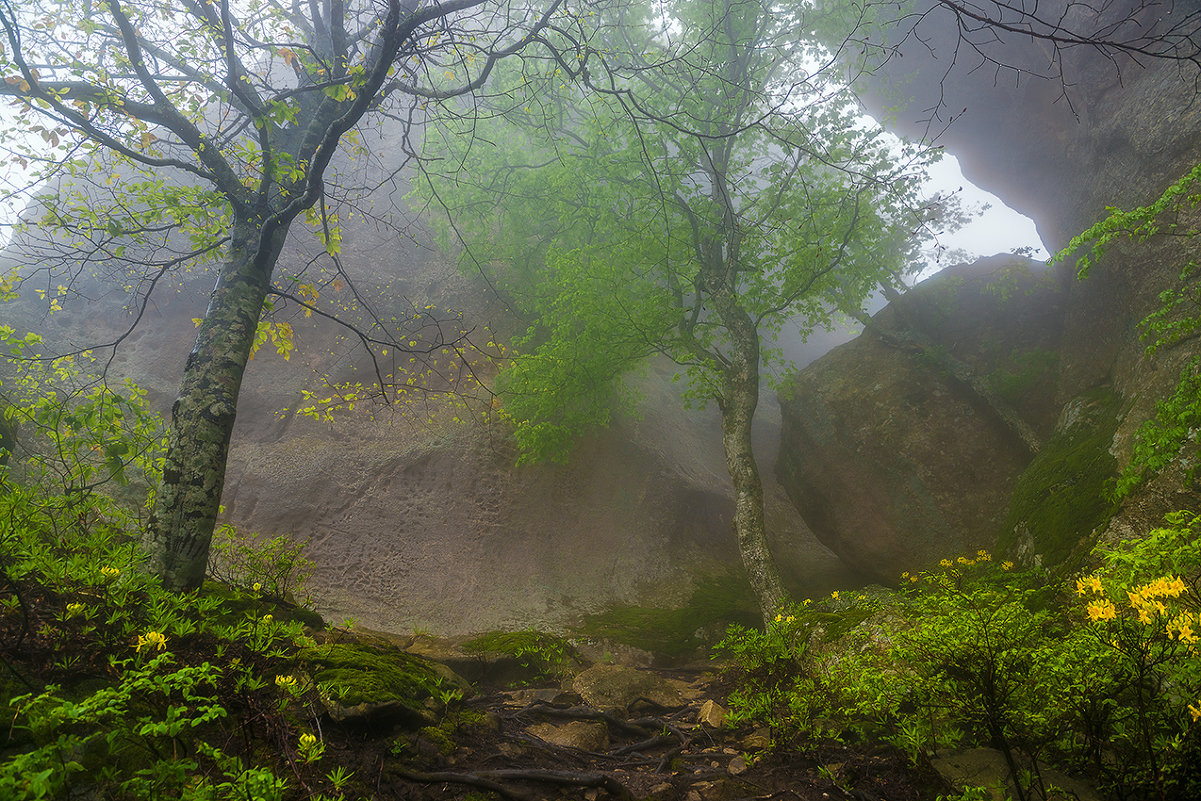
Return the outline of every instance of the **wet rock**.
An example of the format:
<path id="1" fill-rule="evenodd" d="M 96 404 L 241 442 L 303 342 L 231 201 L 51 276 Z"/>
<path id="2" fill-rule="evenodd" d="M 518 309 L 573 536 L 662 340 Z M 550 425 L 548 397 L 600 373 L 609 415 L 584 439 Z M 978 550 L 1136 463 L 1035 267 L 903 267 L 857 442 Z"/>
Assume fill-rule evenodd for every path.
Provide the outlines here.
<path id="1" fill-rule="evenodd" d="M 714 728 L 719 728 L 724 725 L 727 713 L 724 707 L 715 701 L 711 700 L 707 700 L 702 705 L 698 714 L 698 722 Z"/>
<path id="2" fill-rule="evenodd" d="M 1016 795 L 1004 755 L 998 750 L 987 748 L 977 748 L 943 754 L 931 759 L 931 765 L 954 787 L 984 787 L 992 801 L 1004 801 Z M 1084 801 L 1102 801 L 1101 795 L 1092 787 L 1040 764 L 1039 771 L 1046 786 L 1058 788 L 1059 793 L 1052 795 L 1053 799 Z"/>
<path id="3" fill-rule="evenodd" d="M 641 699 L 646 699 L 656 705 L 669 708 L 684 705 L 682 692 L 688 685 L 677 680 L 661 677 L 653 673 L 615 665 L 595 665 L 576 676 L 573 682 L 573 690 L 580 695 L 587 704 L 599 708 L 625 710 Z"/>
<path id="4" fill-rule="evenodd" d="M 527 732 L 553 745 L 572 748 L 590 752 L 602 752 L 608 748 L 609 739 L 607 726 L 602 723 L 579 721 L 573 721 L 563 724 L 542 723 L 529 726 Z"/>

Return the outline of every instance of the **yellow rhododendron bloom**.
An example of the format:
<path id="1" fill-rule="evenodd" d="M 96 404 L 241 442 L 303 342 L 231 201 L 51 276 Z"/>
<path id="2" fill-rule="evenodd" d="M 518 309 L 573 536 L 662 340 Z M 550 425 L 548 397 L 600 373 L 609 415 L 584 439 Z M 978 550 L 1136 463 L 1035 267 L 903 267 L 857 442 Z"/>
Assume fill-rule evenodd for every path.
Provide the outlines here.
<path id="1" fill-rule="evenodd" d="M 840 594 L 838 590 L 836 590 L 831 593 L 831 598 L 836 600 L 839 598 Z"/>
<path id="2" fill-rule="evenodd" d="M 120 569 L 112 566 L 106 566 L 101 568 L 101 574 L 108 579 L 114 579 L 120 575 Z"/>
<path id="3" fill-rule="evenodd" d="M 261 583 L 257 582 L 255 582 L 252 587 L 253 591 L 257 593 L 261 591 L 262 587 Z"/>
<path id="4" fill-rule="evenodd" d="M 160 651 L 164 649 L 167 639 L 164 634 L 156 631 L 150 631 L 143 635 L 138 635 L 136 650 L 139 654 L 143 647 L 153 647 Z"/>
<path id="5" fill-rule="evenodd" d="M 1095 621 L 1114 619 L 1117 613 L 1116 608 L 1107 598 L 1089 603 L 1086 610 L 1089 619 Z"/>
<path id="6" fill-rule="evenodd" d="M 946 568 L 954 566 L 951 560 L 943 558 L 945 559 L 940 560 L 940 566 Z"/>
<path id="7" fill-rule="evenodd" d="M 1007 571 L 1013 568 L 1014 564 L 1012 561 L 1006 560 L 1001 563 L 1002 569 Z"/>
<path id="8" fill-rule="evenodd" d="M 1190 713 L 1194 722 L 1201 718 L 1201 702 L 1200 700 L 1197 706 L 1191 705 L 1188 706 L 1188 710 Z"/>
<path id="9" fill-rule="evenodd" d="M 282 688 L 290 688 L 296 686 L 296 680 L 294 676 L 288 675 L 287 676 L 281 675 L 277 675 L 275 678 L 276 685 Z"/>
<path id="10" fill-rule="evenodd" d="M 300 735 L 299 742 L 301 748 L 310 748 L 316 744 L 317 740 L 316 736 L 310 733 Z"/>
<path id="11" fill-rule="evenodd" d="M 84 605 L 82 603 L 75 602 L 67 604 L 66 609 L 68 616 L 72 617 L 81 613 L 84 609 Z"/>
<path id="12" fill-rule="evenodd" d="M 1098 594 L 1103 593 L 1103 587 L 1100 578 L 1095 575 L 1077 580 L 1076 589 L 1078 595 L 1084 595 L 1090 592 Z"/>

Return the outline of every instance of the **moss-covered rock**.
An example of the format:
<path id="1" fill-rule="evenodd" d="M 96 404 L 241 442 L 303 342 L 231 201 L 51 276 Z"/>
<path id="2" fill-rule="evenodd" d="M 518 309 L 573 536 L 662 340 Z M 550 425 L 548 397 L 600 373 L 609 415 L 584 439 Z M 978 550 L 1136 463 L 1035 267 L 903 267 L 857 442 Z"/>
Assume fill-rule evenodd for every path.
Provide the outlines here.
<path id="1" fill-rule="evenodd" d="M 608 640 L 648 651 L 668 663 L 680 661 L 699 654 L 723 634 L 731 623 L 756 626 L 761 620 L 756 604 L 744 576 L 707 577 L 699 582 L 687 604 L 680 608 L 656 608 L 632 606 L 614 607 L 601 613 L 585 617 L 577 630 L 579 636 Z"/>
<path id="2" fill-rule="evenodd" d="M 462 643 L 460 647 L 465 652 L 477 655 L 481 661 L 491 666 L 488 676 L 494 683 L 528 683 L 542 679 L 558 679 L 575 673 L 583 667 L 583 662 L 571 644 L 562 637 L 532 630 L 509 632 L 500 631 L 488 633 Z"/>
<path id="3" fill-rule="evenodd" d="M 1065 406 L 1055 433 L 1019 478 L 1012 497 L 1009 513 L 997 547 L 1001 552 L 1013 555 L 1025 563 L 1066 570 L 1088 551 L 1095 533 L 1117 510 L 1110 497 L 1109 485 L 1115 476 L 1117 465 L 1110 449 L 1119 420 L 1121 398 L 1109 388 L 1097 388 L 1076 398 Z"/>
<path id="4" fill-rule="evenodd" d="M 335 720 L 375 725 L 396 723 L 411 724 L 431 722 L 438 703 L 435 699 L 443 686 L 447 685 L 447 676 L 434 663 L 400 651 L 379 649 L 359 644 L 327 644 L 301 651 L 299 659 L 309 672 L 318 688 L 330 714 Z"/>

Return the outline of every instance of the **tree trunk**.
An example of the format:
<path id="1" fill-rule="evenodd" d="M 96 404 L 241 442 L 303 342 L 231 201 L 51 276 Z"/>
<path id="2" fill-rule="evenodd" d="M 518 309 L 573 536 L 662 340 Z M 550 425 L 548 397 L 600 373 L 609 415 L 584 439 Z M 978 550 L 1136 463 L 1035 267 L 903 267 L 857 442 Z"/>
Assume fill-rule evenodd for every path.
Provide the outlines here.
<path id="1" fill-rule="evenodd" d="M 182 592 L 199 587 L 204 578 L 211 539 L 220 503 L 230 439 L 234 425 L 240 387 L 276 262 L 288 226 L 278 226 L 271 237 L 260 240 L 262 228 L 252 222 L 235 221 L 229 260 L 222 266 L 194 347 L 187 360 L 180 392 L 173 406 L 163 475 L 153 512 L 143 542 L 151 572 L 160 577 L 166 588 Z"/>
<path id="2" fill-rule="evenodd" d="M 723 396 L 719 401 L 722 417 L 723 448 L 735 495 L 734 524 L 741 558 L 751 586 L 756 596 L 766 626 L 770 626 L 790 602 L 766 536 L 763 486 L 752 446 L 752 425 L 759 398 L 759 337 L 753 322 L 743 309 L 726 293 L 713 293 L 713 298 L 719 314 L 731 337 L 729 362 L 722 371 Z"/>

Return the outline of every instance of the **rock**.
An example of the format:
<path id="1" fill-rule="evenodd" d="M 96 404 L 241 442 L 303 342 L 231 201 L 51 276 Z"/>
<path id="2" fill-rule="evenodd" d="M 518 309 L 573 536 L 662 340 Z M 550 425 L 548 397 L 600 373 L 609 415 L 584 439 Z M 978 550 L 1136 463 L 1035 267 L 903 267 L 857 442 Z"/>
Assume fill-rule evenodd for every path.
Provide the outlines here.
<path id="1" fill-rule="evenodd" d="M 698 721 L 713 728 L 720 728 L 724 725 L 727 714 L 725 708 L 715 701 L 711 700 L 706 700 L 702 705 L 698 714 Z"/>
<path id="2" fill-rule="evenodd" d="M 565 724 L 540 723 L 526 728 L 529 733 L 553 745 L 574 748 L 584 751 L 601 752 L 607 749 L 609 744 L 608 727 L 603 723 L 579 721 L 572 721 Z"/>
<path id="3" fill-rule="evenodd" d="M 770 748 L 772 744 L 770 729 L 765 727 L 761 727 L 756 729 L 742 739 L 741 743 L 743 748 L 748 751 L 763 750 Z"/>
<path id="4" fill-rule="evenodd" d="M 741 775 L 747 771 L 749 766 L 744 755 L 735 755 L 730 761 L 727 767 L 727 771 L 730 775 L 735 776 Z"/>
<path id="5" fill-rule="evenodd" d="M 967 385 L 954 379 L 938 360 L 937 348 L 986 379 L 1033 428 L 1049 434 L 1057 413 L 1053 380 L 1062 325 L 1064 295 L 1050 272 L 1026 260 L 998 256 L 949 269 L 913 289 L 872 320 L 882 330 L 905 332 L 915 323 L 930 347 L 902 348 L 869 332 L 838 348 L 795 375 L 779 394 L 784 423 L 777 477 L 817 537 L 865 577 L 891 584 L 899 573 L 982 548 L 991 549 L 1005 519 L 1014 482 L 1030 460 L 1029 452 Z M 1010 300 L 1000 303 L 995 287 L 1004 287 Z"/>
<path id="6" fill-rule="evenodd" d="M 572 689 L 581 696 L 586 703 L 597 708 L 626 710 L 640 699 L 646 699 L 659 706 L 671 708 L 683 705 L 682 691 L 687 687 L 684 682 L 659 676 L 650 672 L 614 665 L 593 665 L 575 677 Z"/>
<path id="7" fill-rule="evenodd" d="M 430 722 L 433 717 L 429 704 L 448 680 L 455 686 L 462 686 L 445 667 L 396 650 L 389 651 L 359 644 L 327 644 L 301 651 L 298 656 L 300 663 L 306 667 L 318 689 L 331 717 L 340 722 L 370 725 L 416 724 Z"/>
<path id="8" fill-rule="evenodd" d="M 948 753 L 931 758 L 931 764 L 949 783 L 958 788 L 975 787 L 985 787 L 991 801 L 1003 801 L 1016 796 L 1004 755 L 998 750 L 987 748 L 976 748 Z M 1102 797 L 1095 789 L 1050 768 L 1040 765 L 1039 772 L 1046 786 L 1056 788 L 1061 792 L 1051 794 L 1050 801 L 1102 801 Z"/>

